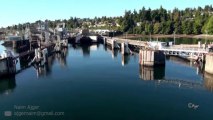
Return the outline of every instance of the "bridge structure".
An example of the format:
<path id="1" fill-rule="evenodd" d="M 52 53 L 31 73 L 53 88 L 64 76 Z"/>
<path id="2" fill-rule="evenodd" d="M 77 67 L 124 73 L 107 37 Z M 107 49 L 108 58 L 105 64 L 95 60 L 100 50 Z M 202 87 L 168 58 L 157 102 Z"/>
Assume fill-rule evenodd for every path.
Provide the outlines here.
<path id="1" fill-rule="evenodd" d="M 206 55 L 205 54 L 209 53 L 209 49 L 205 47 L 201 47 L 201 45 L 197 44 L 192 44 L 194 45 L 188 44 L 173 45 L 169 46 L 161 46 L 161 44 L 157 44 L 154 46 L 150 46 L 150 43 L 152 42 L 140 41 L 132 40 L 128 39 L 116 38 L 105 37 L 103 38 L 107 40 L 106 42 L 114 41 L 113 40 L 113 39 L 117 41 L 117 43 L 128 42 L 128 44 L 135 47 L 135 48 L 142 49 L 151 49 L 161 51 L 166 55 L 178 56 L 189 59 L 195 59 L 197 60 L 199 58 L 204 59 L 202 58 Z M 156 42 L 155 40 L 154 42 Z M 161 43 L 160 41 L 159 43 Z"/>
<path id="2" fill-rule="evenodd" d="M 190 47 L 190 45 L 187 46 L 186 44 L 185 47 L 184 47 L 180 45 L 177 46 L 177 44 L 175 47 L 171 46 L 172 47 L 164 47 L 159 49 L 159 50 L 164 52 L 165 55 L 179 56 L 191 59 L 198 59 L 199 57 L 203 59 L 204 55 L 210 52 L 209 51 L 209 50 L 204 48 L 194 47 Z"/>

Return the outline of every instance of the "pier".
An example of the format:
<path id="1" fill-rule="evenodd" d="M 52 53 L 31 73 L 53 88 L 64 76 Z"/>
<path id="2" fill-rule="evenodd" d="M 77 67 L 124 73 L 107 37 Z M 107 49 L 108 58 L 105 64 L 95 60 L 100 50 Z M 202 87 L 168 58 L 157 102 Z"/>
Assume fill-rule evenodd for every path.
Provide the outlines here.
<path id="1" fill-rule="evenodd" d="M 163 45 L 166 43 L 155 41 L 153 46 L 152 42 L 138 41 L 127 39 L 122 39 L 114 37 L 115 38 L 109 37 L 103 37 L 103 43 L 110 46 L 111 49 L 116 49 L 114 48 L 120 49 L 121 47 L 121 52 L 122 54 L 126 54 L 130 46 L 132 48 L 131 52 L 135 50 L 139 52 L 139 64 L 143 66 L 155 67 L 158 66 L 165 66 L 165 57 L 168 56 L 176 56 L 183 59 L 193 61 L 192 64 L 195 64 L 195 62 L 200 65 L 201 65 L 201 67 L 205 66 L 205 71 L 211 74 L 213 74 L 213 70 L 212 61 L 213 61 L 212 54 L 209 49 L 206 44 L 201 45 L 201 43 L 190 45 L 190 44 L 170 45 L 169 46 Z M 125 49 L 124 48 L 125 46 L 129 46 Z"/>
<path id="2" fill-rule="evenodd" d="M 135 52 L 139 54 L 139 64 L 143 66 L 155 67 L 158 66 L 165 66 L 165 57 L 168 56 L 179 56 L 184 58 L 185 59 L 201 60 L 203 63 L 205 60 L 205 56 L 207 59 L 206 65 L 210 65 L 209 59 L 210 58 L 205 55 L 209 53 L 209 51 L 206 47 L 202 47 L 201 43 L 199 42 L 198 44 L 194 45 L 172 45 L 166 46 L 163 42 L 153 41 L 139 41 L 114 37 L 106 37 L 102 36 L 102 40 L 103 44 L 108 45 L 110 49 L 114 51 L 116 49 L 120 50 L 122 55 L 124 59 L 126 55 L 134 54 Z M 33 58 L 32 62 L 46 61 L 48 54 L 54 51 L 55 52 L 60 52 L 63 48 L 68 46 L 68 37 L 65 35 L 67 34 L 65 26 L 63 23 L 58 24 L 56 28 L 52 30 L 48 28 L 47 23 L 43 23 L 46 27 L 42 30 L 40 30 L 40 34 L 37 34 L 33 33 L 29 34 L 29 31 L 31 31 L 31 27 L 27 27 L 26 30 L 28 34 L 28 40 L 24 40 L 29 42 L 31 44 L 26 44 L 26 46 L 30 46 L 30 49 L 26 51 L 22 52 L 17 56 L 14 56 L 13 59 L 15 60 L 21 57 L 29 55 L 34 55 L 34 60 Z M 88 44 L 96 42 L 97 44 L 98 40 L 98 36 L 96 36 L 90 35 L 88 30 L 81 30 L 81 32 L 76 34 L 74 41 L 75 44 L 82 43 Z M 14 47 L 19 47 L 16 42 L 20 41 L 22 40 L 16 40 L 13 44 Z M 32 42 L 32 40 L 38 47 L 31 48 Z M 213 72 L 211 72 L 211 68 L 206 67 L 206 71 L 213 74 Z M 86 38 L 90 38 L 90 42 L 87 41 Z M 41 34 L 45 32 L 44 36 Z M 51 48 L 52 50 L 48 49 Z M 210 61 L 212 61 L 211 58 Z"/>
<path id="3" fill-rule="evenodd" d="M 21 70 L 17 71 L 16 68 L 17 59 L 21 58 L 25 58 L 28 59 L 28 57 L 33 56 L 33 59 L 31 59 L 30 64 L 35 63 L 42 64 L 42 65 L 46 63 L 47 61 L 47 57 L 51 55 L 52 53 L 56 52 L 60 52 L 62 51 L 64 47 L 68 47 L 68 41 L 66 35 L 66 33 L 65 24 L 61 23 L 60 22 L 54 30 L 49 28 L 48 26 L 48 22 L 46 21 L 40 23 L 37 28 L 34 26 L 27 26 L 25 30 L 25 34 L 23 38 L 19 36 L 8 36 L 6 40 L 4 40 L 4 45 L 7 46 L 12 46 L 12 48 L 19 51 L 17 56 L 13 56 L 11 52 L 10 51 L 6 51 L 0 55 L 0 65 L 1 69 L 0 72 L 0 76 L 7 76 L 18 73 Z"/>

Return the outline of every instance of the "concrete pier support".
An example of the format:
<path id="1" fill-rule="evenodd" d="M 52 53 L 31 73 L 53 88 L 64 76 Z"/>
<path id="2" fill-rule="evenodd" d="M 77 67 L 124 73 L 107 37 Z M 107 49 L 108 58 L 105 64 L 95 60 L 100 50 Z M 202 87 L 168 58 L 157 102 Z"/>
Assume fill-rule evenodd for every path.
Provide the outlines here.
<path id="1" fill-rule="evenodd" d="M 152 50 L 140 50 L 139 53 L 139 64 L 143 66 L 165 66 L 165 56 L 163 52 L 162 51 Z"/>
<path id="2" fill-rule="evenodd" d="M 119 49 L 120 47 L 117 42 L 116 40 L 112 40 L 111 43 L 112 41 L 111 46 L 112 44 L 112 49 Z"/>
<path id="3" fill-rule="evenodd" d="M 32 63 L 36 63 L 41 62 L 46 63 L 47 62 L 48 52 L 47 48 L 44 48 L 42 51 L 39 47 L 38 49 L 35 49 L 35 55 L 32 61 Z"/>
<path id="4" fill-rule="evenodd" d="M 13 40 L 15 41 L 12 41 L 12 46 L 13 48 L 17 48 L 17 41 Z"/>
<path id="5" fill-rule="evenodd" d="M 208 74 L 213 74 L 213 54 L 212 54 L 208 53 L 210 54 L 206 54 L 206 59 L 205 68 L 205 72 L 210 73 Z"/>
<path id="6" fill-rule="evenodd" d="M 121 53 L 124 55 L 129 55 L 131 52 L 128 46 L 128 42 L 123 42 L 125 43 L 121 43 Z"/>
<path id="7" fill-rule="evenodd" d="M 104 38 L 103 40 L 103 44 L 106 45 L 107 43 L 107 38 Z"/>
<path id="8" fill-rule="evenodd" d="M 57 41 L 54 48 L 55 52 L 60 52 L 61 50 L 61 43 Z"/>
<path id="9" fill-rule="evenodd" d="M 48 62 L 47 61 L 48 56 L 48 52 L 47 48 L 46 48 L 42 50 L 43 58 L 44 63 Z"/>
<path id="10" fill-rule="evenodd" d="M 112 51 L 114 48 L 115 44 L 115 40 L 110 41 L 112 42 L 111 45 L 112 47 Z"/>

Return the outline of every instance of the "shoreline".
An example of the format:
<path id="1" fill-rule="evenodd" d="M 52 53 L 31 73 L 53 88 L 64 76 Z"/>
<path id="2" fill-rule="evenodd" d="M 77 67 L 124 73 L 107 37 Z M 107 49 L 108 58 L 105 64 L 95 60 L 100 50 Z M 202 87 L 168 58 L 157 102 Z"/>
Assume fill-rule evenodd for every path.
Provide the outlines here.
<path id="1" fill-rule="evenodd" d="M 176 33 L 175 38 L 188 38 L 201 39 L 205 39 L 205 38 L 213 40 L 213 35 L 199 34 L 201 35 L 191 35 L 181 34 L 177 34 Z M 133 34 L 127 34 L 127 36 L 125 35 L 116 36 L 119 38 L 125 38 L 129 39 L 132 38 L 145 37 L 149 38 L 150 36 L 150 35 Z M 168 35 L 160 34 L 153 34 L 155 35 L 151 35 L 152 38 L 174 38 L 174 35 L 172 34 Z"/>

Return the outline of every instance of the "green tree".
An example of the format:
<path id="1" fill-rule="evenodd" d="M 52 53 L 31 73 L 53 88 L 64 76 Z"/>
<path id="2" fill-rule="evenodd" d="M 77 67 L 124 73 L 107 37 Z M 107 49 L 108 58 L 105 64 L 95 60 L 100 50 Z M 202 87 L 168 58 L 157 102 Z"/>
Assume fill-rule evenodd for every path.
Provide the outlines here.
<path id="1" fill-rule="evenodd" d="M 213 16 L 211 16 L 207 22 L 206 22 L 204 26 L 203 31 L 207 31 L 209 35 L 210 34 L 213 34 Z"/>
<path id="2" fill-rule="evenodd" d="M 151 33 L 152 35 L 153 31 L 153 26 L 154 28 L 153 24 L 147 23 L 145 26 L 145 34 L 150 34 Z"/>
<path id="3" fill-rule="evenodd" d="M 127 32 L 131 29 L 132 31 L 135 26 L 135 23 L 133 19 L 133 14 L 132 16 L 131 11 L 126 11 L 125 14 L 123 22 L 122 21 L 123 32 Z"/>
<path id="4" fill-rule="evenodd" d="M 158 22 L 154 24 L 154 34 L 159 34 L 162 29 L 161 24 Z"/>
<path id="5" fill-rule="evenodd" d="M 182 26 L 183 34 L 193 34 L 193 27 L 194 29 L 193 24 L 194 26 L 193 22 L 194 21 L 186 20 L 182 22 Z"/>

